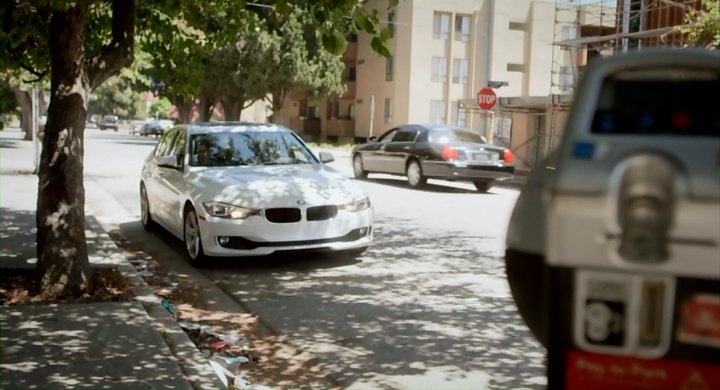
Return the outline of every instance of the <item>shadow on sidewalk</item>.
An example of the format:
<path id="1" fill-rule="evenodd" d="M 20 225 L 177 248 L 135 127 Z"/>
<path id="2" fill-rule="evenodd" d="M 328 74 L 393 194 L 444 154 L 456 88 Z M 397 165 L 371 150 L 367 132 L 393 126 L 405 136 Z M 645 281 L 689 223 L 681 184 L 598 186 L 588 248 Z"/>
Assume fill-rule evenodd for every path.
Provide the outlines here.
<path id="1" fill-rule="evenodd" d="M 35 211 L 13 209 L 0 206 L 0 269 L 34 269 L 37 261 L 36 242 L 36 215 Z M 116 247 L 94 216 L 86 216 L 85 232 L 89 258 L 91 265 L 116 265 L 123 264 L 126 260 L 122 254 L 117 251 Z"/>

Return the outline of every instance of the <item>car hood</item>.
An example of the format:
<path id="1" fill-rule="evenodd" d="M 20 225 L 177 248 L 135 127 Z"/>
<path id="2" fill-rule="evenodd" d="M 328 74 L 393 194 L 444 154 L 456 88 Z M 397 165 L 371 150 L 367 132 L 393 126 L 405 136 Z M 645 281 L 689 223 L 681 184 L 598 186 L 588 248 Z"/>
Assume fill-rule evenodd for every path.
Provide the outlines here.
<path id="1" fill-rule="evenodd" d="M 365 191 L 352 181 L 337 171 L 322 164 L 302 164 L 294 165 L 191 168 L 191 180 L 194 185 L 193 199 L 200 202 L 217 201 L 252 208 L 289 207 L 336 204 L 343 204 L 367 197 Z"/>

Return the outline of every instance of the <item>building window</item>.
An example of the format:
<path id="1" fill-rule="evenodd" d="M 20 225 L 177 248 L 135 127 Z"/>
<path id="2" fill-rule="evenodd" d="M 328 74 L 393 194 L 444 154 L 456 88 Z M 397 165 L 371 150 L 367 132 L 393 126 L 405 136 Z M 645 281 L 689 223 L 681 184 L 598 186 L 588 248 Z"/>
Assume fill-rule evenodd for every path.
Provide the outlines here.
<path id="1" fill-rule="evenodd" d="M 520 64 L 508 63 L 506 68 L 508 72 L 525 72 L 525 66 L 524 64 Z"/>
<path id="2" fill-rule="evenodd" d="M 453 59 L 453 75 L 452 79 L 454 84 L 459 84 L 466 85 L 468 81 L 468 59 Z"/>
<path id="3" fill-rule="evenodd" d="M 573 40 L 578 38 L 578 36 L 577 32 L 578 32 L 577 26 L 563 26 L 562 28 L 561 35 L 561 39 L 564 41 L 569 40 Z"/>
<path id="4" fill-rule="evenodd" d="M 442 100 L 431 100 L 430 105 L 430 123 L 437 123 L 444 124 L 446 121 L 445 102 Z"/>
<path id="5" fill-rule="evenodd" d="M 390 32 L 390 38 L 394 37 L 395 33 L 395 12 L 392 11 L 388 13 L 388 17 L 387 26 Z"/>
<path id="6" fill-rule="evenodd" d="M 355 105 L 351 103 L 348 107 L 348 118 L 353 119 L 355 118 Z"/>
<path id="7" fill-rule="evenodd" d="M 573 68 L 569 66 L 560 66 L 559 83 L 559 87 L 561 91 L 566 91 L 571 90 L 574 86 Z"/>
<path id="8" fill-rule="evenodd" d="M 348 81 L 356 81 L 356 66 L 353 65 L 349 67 L 347 82 Z"/>
<path id="9" fill-rule="evenodd" d="M 511 22 L 513 21 L 509 22 L 509 30 L 518 31 L 525 31 L 526 29 L 526 24 L 521 22 Z"/>
<path id="10" fill-rule="evenodd" d="M 438 39 L 447 40 L 449 37 L 449 33 L 450 13 L 434 12 L 433 18 L 433 38 Z"/>
<path id="11" fill-rule="evenodd" d="M 392 99 L 390 98 L 386 98 L 384 104 L 385 111 L 384 114 L 384 120 L 386 124 L 391 122 L 392 120 Z"/>
<path id="12" fill-rule="evenodd" d="M 308 119 L 318 119 L 320 118 L 319 111 L 319 107 L 318 107 L 314 105 L 308 107 L 308 116 L 307 114 Z"/>
<path id="13" fill-rule="evenodd" d="M 447 83 L 447 58 L 443 57 L 433 57 L 432 62 L 431 81 L 434 82 Z"/>
<path id="14" fill-rule="evenodd" d="M 465 109 L 461 107 L 460 103 L 459 102 L 454 102 L 453 101 L 451 109 L 454 111 L 452 113 L 455 118 L 456 125 L 460 127 L 466 127 L 466 113 Z"/>
<path id="15" fill-rule="evenodd" d="M 389 57 L 387 58 L 386 59 L 386 81 L 392 81 L 393 79 L 393 68 L 394 66 L 393 61 L 393 57 Z"/>
<path id="16" fill-rule="evenodd" d="M 454 39 L 464 42 L 468 42 L 470 35 L 470 15 L 465 15 L 457 14 L 455 18 L 455 30 L 456 38 Z"/>

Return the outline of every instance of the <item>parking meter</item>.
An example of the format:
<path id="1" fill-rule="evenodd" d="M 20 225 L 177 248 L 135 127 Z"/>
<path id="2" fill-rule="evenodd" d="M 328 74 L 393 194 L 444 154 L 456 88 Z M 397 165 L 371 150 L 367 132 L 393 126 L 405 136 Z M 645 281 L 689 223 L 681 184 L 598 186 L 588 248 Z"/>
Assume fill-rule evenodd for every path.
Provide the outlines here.
<path id="1" fill-rule="evenodd" d="M 559 148 L 540 166 L 533 170 L 517 201 L 510 220 L 506 242 L 506 269 L 510 287 L 521 315 L 537 339 L 547 348 L 548 389 L 720 389 L 720 98 L 720 55 L 701 49 L 655 49 L 615 55 L 589 63 L 578 86 Z"/>

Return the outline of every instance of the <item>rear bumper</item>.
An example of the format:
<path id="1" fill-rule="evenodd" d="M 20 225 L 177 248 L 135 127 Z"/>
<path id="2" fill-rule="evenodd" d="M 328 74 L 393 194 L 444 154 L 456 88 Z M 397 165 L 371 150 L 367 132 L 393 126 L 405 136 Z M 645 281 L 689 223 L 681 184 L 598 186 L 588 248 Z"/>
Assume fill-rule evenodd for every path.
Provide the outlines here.
<path id="1" fill-rule="evenodd" d="M 423 173 L 426 177 L 439 179 L 463 181 L 489 181 L 508 180 L 514 178 L 515 167 L 502 165 L 476 165 L 460 162 L 436 161 L 425 161 L 423 164 Z"/>

